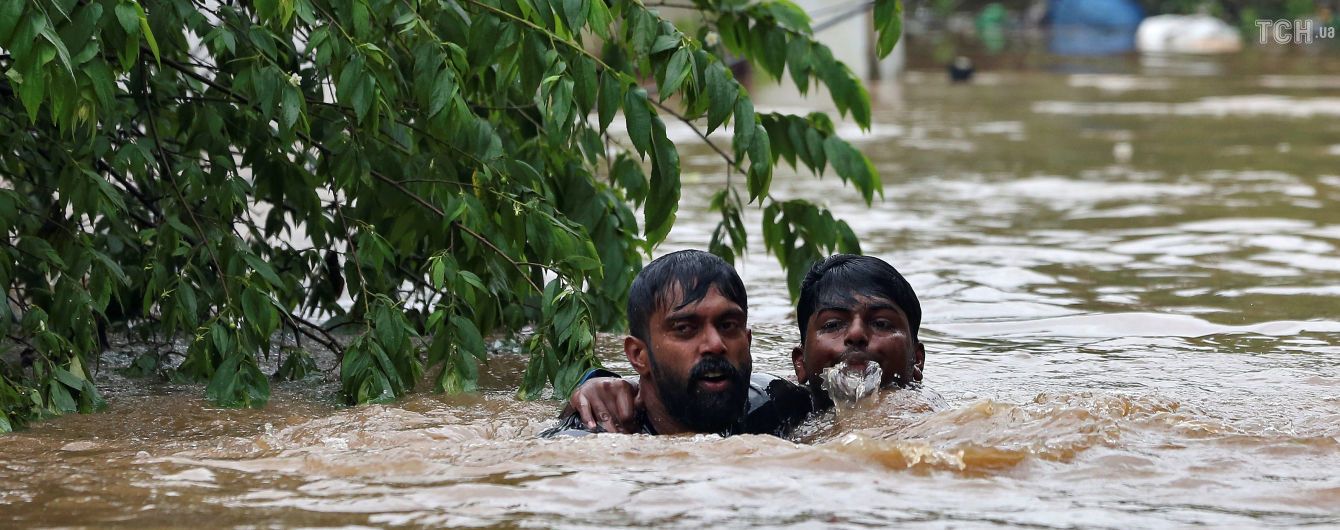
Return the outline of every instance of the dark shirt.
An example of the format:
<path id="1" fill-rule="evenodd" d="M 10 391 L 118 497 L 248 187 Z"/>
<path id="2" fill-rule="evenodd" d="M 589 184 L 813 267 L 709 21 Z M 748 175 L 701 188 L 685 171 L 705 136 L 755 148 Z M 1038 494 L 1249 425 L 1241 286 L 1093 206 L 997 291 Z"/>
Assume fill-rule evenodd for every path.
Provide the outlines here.
<path id="1" fill-rule="evenodd" d="M 783 378 L 763 373 L 755 373 L 750 378 L 746 410 L 742 418 L 720 435 L 726 436 L 738 434 L 768 434 L 781 437 L 788 435 L 813 412 L 812 400 L 808 390 Z M 600 426 L 589 428 L 583 424 L 578 413 L 574 412 L 561 418 L 558 424 L 542 432 L 540 437 L 567 436 L 580 436 L 592 433 L 605 432 Z M 636 420 L 642 434 L 658 434 L 643 411 L 638 411 Z M 587 375 L 582 382 L 597 377 L 620 377 L 612 372 L 601 370 Z"/>

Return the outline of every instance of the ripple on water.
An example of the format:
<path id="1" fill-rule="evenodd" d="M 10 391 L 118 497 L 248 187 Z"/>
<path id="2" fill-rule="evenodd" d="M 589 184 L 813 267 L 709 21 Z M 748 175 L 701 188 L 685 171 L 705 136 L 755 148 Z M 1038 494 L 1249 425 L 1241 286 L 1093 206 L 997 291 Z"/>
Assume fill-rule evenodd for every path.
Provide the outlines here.
<path id="1" fill-rule="evenodd" d="M 894 501 L 918 487 L 977 478 L 1016 480 L 1046 470 L 1045 462 L 1068 464 L 1070 480 L 1104 480 L 1135 492 L 1140 481 L 1181 476 L 1188 491 L 1215 484 L 1229 488 L 1249 464 L 1247 459 L 1222 461 L 1209 469 L 1188 462 L 1212 447 L 1229 447 L 1264 458 L 1320 458 L 1340 446 L 1334 439 L 1245 432 L 1178 402 L 1156 396 L 1095 393 L 1043 393 L 1022 405 L 982 399 L 949 408 L 932 406 L 911 392 L 892 392 L 861 415 L 822 418 L 809 446 L 762 435 L 723 439 L 712 436 L 664 437 L 602 435 L 571 439 L 533 440 L 521 426 L 514 437 L 496 436 L 496 424 L 434 425 L 422 415 L 393 410 L 347 411 L 252 438 L 271 447 L 260 454 L 239 445 L 183 452 L 157 461 L 169 470 L 155 479 L 154 488 L 207 488 L 192 493 L 205 501 L 243 510 L 290 509 L 309 512 L 368 516 L 371 522 L 394 525 L 450 524 L 461 525 L 497 524 L 524 516 L 553 517 L 568 524 L 720 524 L 763 514 L 812 519 L 815 515 L 861 513 L 879 520 L 902 520 L 908 505 Z M 251 475 L 270 485 L 244 497 L 208 493 L 214 482 L 243 480 Z M 1147 444 L 1166 446 L 1174 442 L 1183 452 L 1150 452 Z M 841 500 L 854 495 L 880 509 L 863 513 L 860 503 Z M 800 498 L 832 499 L 833 503 L 797 504 Z M 351 440 L 347 447 L 323 442 L 332 436 Z M 1329 490 L 1304 490 L 1303 494 L 1325 499 Z M 927 509 L 946 509 L 949 504 L 932 501 Z M 769 477 L 766 487 L 760 487 L 759 476 Z M 274 479 L 276 472 L 296 481 Z M 357 424 L 360 434 L 346 432 Z"/>
<path id="2" fill-rule="evenodd" d="M 1080 115 L 1159 115 L 1224 117 L 1229 116 L 1275 116 L 1295 118 L 1305 118 L 1317 116 L 1340 116 L 1340 98 L 1307 98 L 1276 95 L 1240 95 L 1241 96 L 1206 97 L 1195 101 L 1179 103 L 1146 102 L 1040 101 L 1032 104 L 1033 112 L 1045 114 Z"/>
<path id="3" fill-rule="evenodd" d="M 940 333 L 969 337 L 999 337 L 1032 336 L 1107 338 L 1128 337 L 1195 337 L 1219 334 L 1254 334 L 1270 336 L 1283 336 L 1307 332 L 1340 333 L 1340 321 L 1279 321 L 1237 326 L 1217 324 L 1189 315 L 1158 313 L 1109 313 L 1068 316 L 1022 321 L 963 323 L 943 323 L 932 326 Z"/>

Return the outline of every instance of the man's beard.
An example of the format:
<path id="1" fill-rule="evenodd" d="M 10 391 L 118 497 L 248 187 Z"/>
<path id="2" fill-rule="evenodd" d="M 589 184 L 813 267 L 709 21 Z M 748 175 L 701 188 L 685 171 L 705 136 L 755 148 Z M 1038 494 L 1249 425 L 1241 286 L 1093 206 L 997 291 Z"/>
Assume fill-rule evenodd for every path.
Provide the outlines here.
<path id="1" fill-rule="evenodd" d="M 692 368 L 686 381 L 662 369 L 652 355 L 651 366 L 660 399 L 668 414 L 688 429 L 698 432 L 722 432 L 727 430 L 743 416 L 748 395 L 748 385 L 751 369 L 747 360 L 742 368 L 738 369 L 720 356 L 706 356 Z M 705 390 L 701 385 L 704 374 L 720 372 L 732 383 L 724 392 L 713 392 Z"/>

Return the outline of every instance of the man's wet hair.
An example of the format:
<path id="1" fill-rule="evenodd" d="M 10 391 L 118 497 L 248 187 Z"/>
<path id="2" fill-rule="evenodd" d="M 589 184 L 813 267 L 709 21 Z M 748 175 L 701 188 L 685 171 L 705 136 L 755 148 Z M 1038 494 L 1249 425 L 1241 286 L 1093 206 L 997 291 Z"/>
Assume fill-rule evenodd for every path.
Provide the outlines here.
<path id="1" fill-rule="evenodd" d="M 684 294 L 675 309 L 695 303 L 703 299 L 711 287 L 715 287 L 727 299 L 737 304 L 747 313 L 748 309 L 746 291 L 740 278 L 732 266 L 718 256 L 698 250 L 684 250 L 662 256 L 649 263 L 634 279 L 630 288 L 627 310 L 627 316 L 631 335 L 649 344 L 650 320 L 652 313 L 672 302 L 677 286 Z"/>
<path id="2" fill-rule="evenodd" d="M 901 309 L 908 319 L 912 340 L 916 340 L 921 319 L 921 309 L 914 290 L 902 275 L 891 265 L 877 257 L 846 254 L 836 254 L 817 261 L 802 281 L 800 298 L 797 307 L 797 323 L 803 344 L 806 337 L 809 319 L 818 307 L 848 306 L 853 304 L 855 295 L 886 298 Z"/>

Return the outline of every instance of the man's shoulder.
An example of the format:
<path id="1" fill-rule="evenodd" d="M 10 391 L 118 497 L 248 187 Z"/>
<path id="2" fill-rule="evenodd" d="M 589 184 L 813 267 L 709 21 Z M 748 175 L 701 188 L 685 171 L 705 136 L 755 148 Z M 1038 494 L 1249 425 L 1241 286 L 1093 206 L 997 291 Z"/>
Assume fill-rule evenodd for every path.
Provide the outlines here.
<path id="1" fill-rule="evenodd" d="M 785 378 L 767 373 L 752 373 L 750 379 L 750 408 L 754 408 L 756 399 L 774 400 L 779 399 L 793 399 L 801 397 L 809 399 L 809 391 L 802 386 Z M 762 405 L 762 400 L 757 403 Z"/>
<path id="2" fill-rule="evenodd" d="M 784 378 L 764 373 L 756 373 L 751 376 L 748 403 L 745 415 L 737 425 L 735 432 L 741 434 L 768 434 L 785 437 L 809 416 L 813 409 L 812 401 L 808 390 L 801 386 Z"/>

